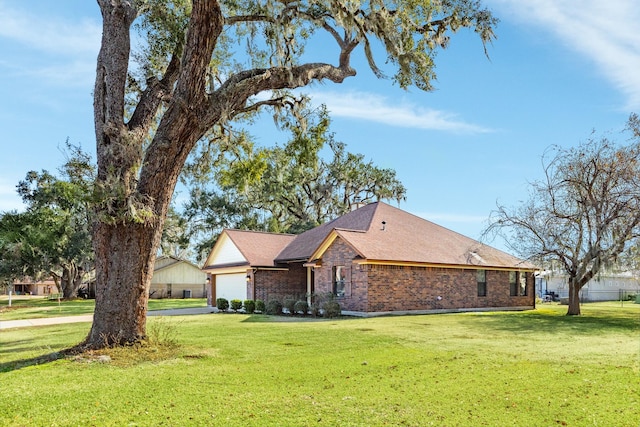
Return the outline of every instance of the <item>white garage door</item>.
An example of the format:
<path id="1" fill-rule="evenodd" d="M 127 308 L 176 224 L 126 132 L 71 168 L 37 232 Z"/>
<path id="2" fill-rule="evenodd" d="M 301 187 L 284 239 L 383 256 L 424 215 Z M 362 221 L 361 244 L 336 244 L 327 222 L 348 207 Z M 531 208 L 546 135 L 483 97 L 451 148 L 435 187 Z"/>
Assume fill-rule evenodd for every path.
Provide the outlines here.
<path id="1" fill-rule="evenodd" d="M 234 299 L 238 299 L 244 301 L 247 297 L 247 292 L 246 273 L 240 273 L 236 274 L 216 275 L 216 298 L 224 298 L 230 301 Z"/>

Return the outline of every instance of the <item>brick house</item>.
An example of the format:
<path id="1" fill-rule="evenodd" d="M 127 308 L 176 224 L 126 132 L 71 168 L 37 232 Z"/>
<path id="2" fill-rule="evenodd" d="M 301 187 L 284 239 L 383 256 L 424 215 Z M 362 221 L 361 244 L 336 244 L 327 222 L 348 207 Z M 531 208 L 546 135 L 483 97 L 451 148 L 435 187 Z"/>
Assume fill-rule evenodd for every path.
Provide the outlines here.
<path id="1" fill-rule="evenodd" d="M 341 305 L 343 312 L 358 315 L 504 309 L 517 310 L 532 309 L 535 305 L 534 276 L 535 266 L 491 247 L 384 203 L 376 202 L 362 207 L 299 235 L 291 235 L 232 230 L 224 230 L 206 261 L 203 270 L 209 274 L 213 298 L 268 300 L 288 297 L 303 298 L 320 294 L 332 294 Z"/>

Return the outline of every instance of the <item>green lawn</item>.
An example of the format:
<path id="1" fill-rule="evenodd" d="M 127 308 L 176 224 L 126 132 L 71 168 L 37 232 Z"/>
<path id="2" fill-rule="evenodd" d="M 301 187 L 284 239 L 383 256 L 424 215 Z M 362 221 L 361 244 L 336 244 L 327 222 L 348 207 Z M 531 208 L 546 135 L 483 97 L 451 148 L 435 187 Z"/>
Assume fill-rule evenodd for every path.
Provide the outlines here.
<path id="1" fill-rule="evenodd" d="M 0 321 L 5 320 L 28 319 L 48 317 L 54 317 L 80 315 L 93 313 L 95 305 L 95 300 L 91 299 L 84 300 L 80 299 L 65 301 L 49 300 L 43 297 L 38 296 L 26 297 L 20 297 L 12 301 L 12 306 L 8 307 L 8 298 L 5 296 L 0 296 Z M 149 310 L 158 310 L 178 308 L 203 307 L 206 306 L 206 299 L 200 298 L 194 298 L 190 299 L 149 299 Z"/>
<path id="2" fill-rule="evenodd" d="M 108 350 L 111 362 L 101 363 L 95 354 L 43 363 L 43 357 L 79 342 L 88 331 L 88 323 L 1 331 L 0 336 L 0 426 L 444 426 L 639 426 L 640 418 L 640 305 L 612 303 L 584 304 L 582 317 L 565 317 L 566 306 L 543 305 L 536 311 L 522 312 L 474 313 L 312 321 L 255 315 L 223 314 L 149 318 L 149 333 L 167 343 L 176 340 L 178 346 L 150 345 L 142 349 Z"/>

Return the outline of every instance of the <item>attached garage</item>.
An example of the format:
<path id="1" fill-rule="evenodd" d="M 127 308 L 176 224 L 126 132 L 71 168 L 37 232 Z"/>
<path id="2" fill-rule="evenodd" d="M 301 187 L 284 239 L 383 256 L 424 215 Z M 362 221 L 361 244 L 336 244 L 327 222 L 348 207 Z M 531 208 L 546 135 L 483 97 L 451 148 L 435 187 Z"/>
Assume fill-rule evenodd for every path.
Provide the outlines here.
<path id="1" fill-rule="evenodd" d="M 234 230 L 224 230 L 218 238 L 203 267 L 203 271 L 207 273 L 212 297 L 208 304 L 215 305 L 218 298 L 224 298 L 230 301 L 234 299 L 244 300 L 268 297 L 268 293 L 256 293 L 255 273 L 259 270 L 263 271 L 276 270 L 281 274 L 287 273 L 288 268 L 281 267 L 277 268 L 273 261 L 276 257 L 296 236 L 292 235 Z M 287 285 L 287 276 L 275 278 L 272 274 L 265 274 L 264 277 L 273 282 L 279 289 Z M 284 290 L 284 295 L 291 295 L 295 293 Z M 276 291 L 270 294 L 275 295 Z"/>
<path id="2" fill-rule="evenodd" d="M 214 301 L 218 298 L 224 298 L 230 301 L 234 299 L 238 299 L 243 301 L 247 299 L 247 289 L 246 272 L 241 273 L 215 275 L 215 295 Z"/>

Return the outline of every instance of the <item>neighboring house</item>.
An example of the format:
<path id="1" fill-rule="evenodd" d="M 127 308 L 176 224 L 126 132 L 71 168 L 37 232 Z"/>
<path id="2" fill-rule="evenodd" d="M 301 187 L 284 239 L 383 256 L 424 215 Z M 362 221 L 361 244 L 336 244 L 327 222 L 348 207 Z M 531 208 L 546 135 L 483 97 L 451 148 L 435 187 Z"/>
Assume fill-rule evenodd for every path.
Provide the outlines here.
<path id="1" fill-rule="evenodd" d="M 29 277 L 22 278 L 24 279 L 14 281 L 13 286 L 13 292 L 17 295 L 37 295 L 44 296 L 59 293 L 58 288 L 55 282 L 51 279 L 36 281 Z"/>
<path id="2" fill-rule="evenodd" d="M 598 274 L 583 287 L 580 292 L 580 300 L 585 302 L 604 301 L 611 301 L 615 300 L 626 299 L 628 295 L 635 295 L 640 294 L 640 283 L 637 277 L 632 272 L 617 272 L 605 271 Z M 563 272 L 544 271 L 540 275 L 546 280 L 546 292 L 553 292 L 560 298 L 568 298 L 568 275 Z"/>
<path id="3" fill-rule="evenodd" d="M 502 309 L 529 309 L 535 307 L 534 266 L 503 252 L 379 201 L 354 210 L 334 220 L 296 236 L 224 229 L 202 268 L 210 275 L 212 298 L 265 300 L 333 294 L 346 314 L 367 315 L 407 312 L 460 311 Z"/>
<path id="4" fill-rule="evenodd" d="M 160 256 L 156 259 L 154 272 L 151 283 L 149 293 L 150 298 L 202 298 L 206 297 L 206 283 L 207 275 L 197 266 L 188 261 L 171 256 Z"/>

